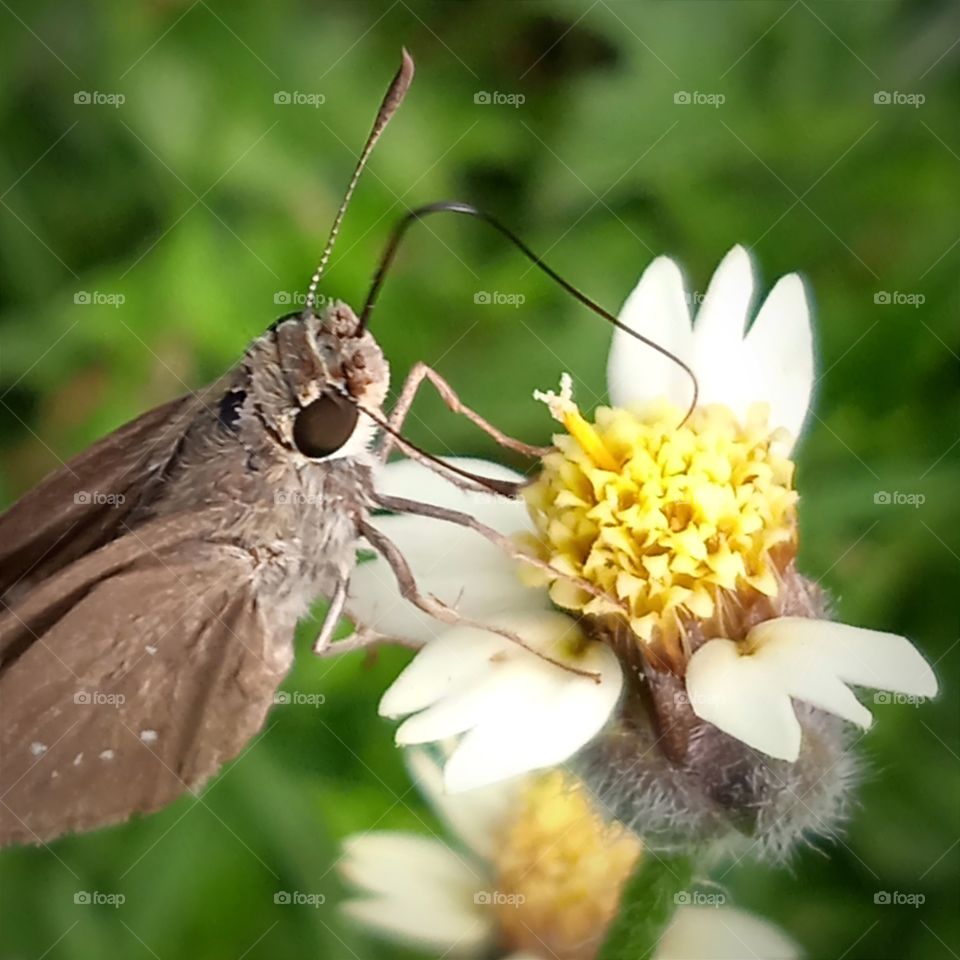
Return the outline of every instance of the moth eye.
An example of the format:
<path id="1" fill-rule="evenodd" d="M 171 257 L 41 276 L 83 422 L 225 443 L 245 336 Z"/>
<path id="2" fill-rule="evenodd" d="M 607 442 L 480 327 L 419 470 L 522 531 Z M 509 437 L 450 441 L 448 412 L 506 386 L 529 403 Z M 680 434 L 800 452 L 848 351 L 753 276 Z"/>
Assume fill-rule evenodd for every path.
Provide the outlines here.
<path id="1" fill-rule="evenodd" d="M 227 392 L 221 400 L 218 411 L 218 419 L 221 425 L 228 429 L 235 430 L 239 419 L 241 408 L 247 395 L 245 390 L 239 388 Z"/>
<path id="2" fill-rule="evenodd" d="M 299 411 L 294 422 L 293 439 L 299 451 L 307 457 L 319 458 L 331 455 L 341 448 L 353 434 L 359 415 L 358 408 L 345 398 L 334 394 L 325 394 Z"/>

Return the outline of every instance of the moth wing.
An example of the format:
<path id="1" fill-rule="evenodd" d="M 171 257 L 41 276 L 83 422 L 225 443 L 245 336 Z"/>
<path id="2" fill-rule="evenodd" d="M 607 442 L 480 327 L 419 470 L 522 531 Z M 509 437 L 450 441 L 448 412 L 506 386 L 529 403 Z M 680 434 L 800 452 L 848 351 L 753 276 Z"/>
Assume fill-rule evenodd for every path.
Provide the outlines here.
<path id="1" fill-rule="evenodd" d="M 21 584 L 0 609 L 0 671 L 5 670 L 33 644 L 39 641 L 68 611 L 91 593 L 102 581 L 132 569 L 153 566 L 159 563 L 159 557 L 172 551 L 188 549 L 188 542 L 203 537 L 202 521 L 210 518 L 203 514 L 180 513 L 150 521 L 81 557 L 37 583 L 30 582 L 29 587 Z"/>
<path id="2" fill-rule="evenodd" d="M 137 491 L 169 462 L 191 418 L 210 400 L 205 393 L 183 396 L 155 408 L 115 430 L 56 470 L 0 515 L 0 599 L 15 587 L 24 588 L 54 573 L 73 560 L 113 538 L 137 503 Z"/>
<path id="3" fill-rule="evenodd" d="M 254 592 L 254 560 L 245 550 L 192 542 L 153 555 L 153 562 L 115 562 L 113 572 L 89 587 L 87 594 L 44 627 L 41 598 L 36 596 L 0 616 L 0 634 L 24 629 L 4 622 L 22 615 L 22 622 L 42 628 L 37 639 L 28 645 L 0 676 L 4 723 L 0 735 L 0 843 L 44 841 L 67 832 L 93 829 L 160 809 L 186 790 L 197 790 L 225 763 L 237 755 L 262 726 L 276 690 L 292 661 L 292 622 L 276 628 L 265 617 Z M 51 580 L 73 579 L 84 579 L 69 569 Z M 103 548 L 119 555 L 130 547 L 122 543 Z"/>

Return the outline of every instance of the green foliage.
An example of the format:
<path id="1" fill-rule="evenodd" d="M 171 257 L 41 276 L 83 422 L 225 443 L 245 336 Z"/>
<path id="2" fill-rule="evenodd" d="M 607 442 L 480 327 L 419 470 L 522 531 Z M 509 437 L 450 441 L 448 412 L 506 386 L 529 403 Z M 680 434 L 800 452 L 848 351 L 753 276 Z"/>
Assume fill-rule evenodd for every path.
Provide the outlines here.
<path id="1" fill-rule="evenodd" d="M 816 411 L 800 455 L 804 568 L 832 588 L 843 620 L 909 634 L 937 665 L 945 692 L 936 704 L 875 706 L 876 728 L 861 742 L 868 773 L 847 835 L 800 854 L 789 871 L 745 864 L 716 872 L 737 902 L 780 922 L 815 958 L 941 957 L 958 946 L 958 751 L 956 619 L 957 362 L 957 55 L 955 10 L 945 4 L 603 4 L 546 3 L 248 4 L 170 2 L 78 4 L 46 0 L 0 11 L 0 146 L 1 500 L 8 502 L 75 451 L 145 408 L 218 375 L 306 284 L 355 157 L 404 43 L 418 60 L 413 92 L 380 146 L 347 217 L 325 292 L 359 303 L 391 224 L 404 206 L 453 196 L 495 211 L 574 282 L 614 309 L 654 254 L 671 253 L 683 263 L 695 291 L 734 241 L 752 247 L 767 285 L 784 271 L 802 270 L 818 303 L 820 372 Z M 205 792 L 141 823 L 1 856 L 0 957 L 397 957 L 337 917 L 334 862 L 340 837 L 369 827 L 423 829 L 431 820 L 412 790 L 375 703 L 406 657 L 397 652 L 316 664 L 307 651 L 307 627 L 289 688 L 324 695 L 324 706 L 277 706 L 264 736 Z M 607 329 L 475 222 L 433 222 L 410 234 L 379 305 L 374 326 L 399 380 L 417 358 L 435 364 L 474 408 L 517 437 L 543 442 L 551 424 L 529 395 L 571 370 L 583 405 L 603 399 Z M 522 467 L 430 397 L 419 402 L 410 437 L 434 451 L 493 456 Z M 78 890 L 125 893 L 123 908 L 74 905 Z M 277 890 L 324 893 L 319 909 L 274 904 Z M 924 893 L 923 907 L 875 906 L 876 892 Z M 874 104 L 879 90 L 924 93 L 922 107 Z M 922 507 L 875 504 L 877 490 L 925 494 Z M 723 106 L 675 105 L 678 90 L 724 94 Z M 477 91 L 524 94 L 522 107 L 474 104 Z M 274 104 L 277 91 L 324 94 L 322 106 Z M 125 95 L 122 106 L 74 103 L 77 91 Z M 479 291 L 524 296 L 521 307 L 476 304 Z M 924 295 L 922 306 L 874 303 L 881 291 Z M 74 303 L 80 291 L 125 297 L 122 306 Z"/>
<path id="2" fill-rule="evenodd" d="M 664 858 L 648 855 L 642 857 L 623 889 L 619 913 L 612 923 L 597 960 L 649 960 L 654 957 L 658 943 L 668 926 L 677 908 L 677 904 L 693 878 L 693 866 L 689 858 L 679 856 Z"/>

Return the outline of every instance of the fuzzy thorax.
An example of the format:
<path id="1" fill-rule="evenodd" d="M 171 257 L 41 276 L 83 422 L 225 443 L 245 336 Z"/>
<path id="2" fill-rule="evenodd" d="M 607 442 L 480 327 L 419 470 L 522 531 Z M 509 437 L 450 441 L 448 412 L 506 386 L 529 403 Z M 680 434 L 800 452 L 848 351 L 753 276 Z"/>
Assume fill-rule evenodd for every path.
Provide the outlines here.
<path id="1" fill-rule="evenodd" d="M 616 912 L 621 889 L 640 855 L 641 845 L 635 835 L 617 823 L 607 824 L 592 806 L 588 793 L 579 783 L 557 770 L 533 776 L 525 783 L 516 806 L 500 834 L 493 859 L 497 894 L 491 897 L 505 949 L 546 953 L 561 960 L 588 960 L 596 954 L 607 925 Z"/>
<path id="2" fill-rule="evenodd" d="M 541 476 L 526 489 L 526 499 L 537 533 L 528 544 L 559 573 L 550 583 L 550 596 L 558 606 L 590 616 L 615 615 L 626 619 L 638 642 L 659 652 L 678 668 L 691 653 L 685 636 L 692 621 L 700 627 L 715 620 L 716 631 L 698 629 L 701 638 L 722 634 L 732 609 L 777 596 L 783 575 L 796 555 L 796 493 L 792 486 L 794 463 L 777 452 L 782 436 L 768 428 L 766 406 L 756 404 L 743 426 L 725 406 L 697 407 L 685 422 L 681 411 L 666 403 L 640 412 L 600 407 L 592 423 L 583 418 L 571 396 L 569 379 L 564 377 L 560 394 L 538 394 L 568 431 L 554 437 L 557 450 L 544 458 Z M 571 576 L 597 585 L 604 595 L 598 597 L 570 581 Z"/>

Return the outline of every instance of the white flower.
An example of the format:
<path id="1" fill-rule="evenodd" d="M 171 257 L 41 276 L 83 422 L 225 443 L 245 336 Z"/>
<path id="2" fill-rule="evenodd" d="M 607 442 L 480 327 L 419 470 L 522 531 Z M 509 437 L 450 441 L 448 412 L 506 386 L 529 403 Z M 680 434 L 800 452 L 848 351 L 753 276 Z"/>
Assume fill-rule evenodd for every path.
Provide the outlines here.
<path id="1" fill-rule="evenodd" d="M 755 283 L 748 253 L 737 246 L 719 264 L 693 325 L 680 271 L 667 257 L 654 260 L 625 304 L 620 319 L 689 363 L 700 385 L 699 407 L 668 464 L 661 463 L 677 419 L 669 413 L 655 425 L 629 414 L 666 400 L 682 411 L 689 405 L 692 384 L 680 368 L 621 330 L 614 337 L 608 367 L 609 391 L 617 409 L 587 424 L 568 396 L 552 397 L 551 408 L 570 430 L 556 457 L 583 470 L 584 490 L 604 488 L 606 500 L 584 501 L 574 490 L 541 490 L 539 535 L 549 529 L 548 561 L 563 572 L 594 576 L 606 586 L 610 602 L 584 595 L 560 576 L 552 582 L 550 596 L 560 606 L 590 614 L 609 613 L 622 604 L 638 642 L 671 641 L 659 653 L 686 682 L 689 705 L 697 717 L 773 758 L 797 760 L 803 738 L 793 701 L 801 701 L 867 728 L 871 715 L 850 690 L 850 684 L 927 697 L 938 691 L 934 672 L 905 638 L 828 622 L 814 612 L 790 616 L 802 581 L 792 565 L 796 540 L 792 463 L 785 459 L 807 417 L 814 379 L 813 340 L 805 287 L 795 273 L 778 280 L 748 328 Z M 602 675 L 599 684 L 545 662 L 495 634 L 435 624 L 403 603 L 382 561 L 359 567 L 350 610 L 364 625 L 426 644 L 382 700 L 381 712 L 389 716 L 415 715 L 398 730 L 398 742 L 415 744 L 462 734 L 446 770 L 447 789 L 464 789 L 563 761 L 592 739 L 614 712 L 624 679 L 606 643 L 574 637 L 580 629 L 572 619 L 549 609 L 547 591 L 520 587 L 515 563 L 474 533 L 432 520 L 397 516 L 376 520 L 404 551 L 422 587 L 470 616 L 515 632 L 546 654 Z M 384 479 L 394 492 L 466 510 L 505 534 L 531 529 L 524 505 L 462 492 L 408 461 L 385 468 Z M 621 443 L 633 428 L 652 439 L 630 464 L 649 462 L 663 478 L 634 477 L 625 497 L 617 493 L 618 469 L 605 443 Z M 744 635 L 725 634 L 731 604 L 770 598 L 770 613 Z M 602 553 L 579 541 L 547 509 L 580 510 Z M 662 531 L 650 554 L 638 555 L 629 541 L 648 516 Z M 727 448 L 739 455 L 740 487 L 716 464 Z M 690 616 L 711 626 L 692 655 L 687 638 Z M 704 451 L 694 479 L 684 476 L 685 449 Z M 670 485 L 680 484 L 683 511 L 671 514 Z M 474 472 L 505 476 L 495 465 L 466 461 Z M 757 421 L 755 404 L 767 404 L 767 420 Z M 736 531 L 717 547 L 724 523 Z M 664 502 L 643 504 L 651 488 Z M 563 478 L 565 466 L 557 460 L 553 476 Z M 624 573 L 628 560 L 640 573 Z"/>
<path id="2" fill-rule="evenodd" d="M 423 751 L 411 751 L 409 761 L 419 785 L 438 812 L 461 849 L 435 838 L 396 832 L 372 832 L 347 838 L 339 871 L 358 893 L 341 906 L 346 914 L 380 936 L 451 957 L 499 957 L 508 960 L 548 960 L 558 954 L 550 946 L 569 946 L 571 936 L 587 957 L 595 951 L 614 912 L 621 883 L 635 862 L 639 844 L 631 839 L 613 839 L 579 793 L 549 780 L 522 779 L 448 796 L 436 763 Z M 679 906 L 655 953 L 657 960 L 791 960 L 800 956 L 797 945 L 774 925 L 735 907 Z M 525 898 L 523 884 L 506 888 L 511 857 L 519 857 L 519 877 L 530 876 L 531 899 Z M 524 795 L 532 788 L 540 807 L 524 808 Z M 588 943 L 578 939 L 585 928 L 591 931 Z M 582 874 L 587 873 L 587 888 L 580 887 Z M 580 891 L 580 897 L 570 900 L 571 889 Z M 512 843 L 521 845 L 519 850 L 504 849 Z"/>
<path id="3" fill-rule="evenodd" d="M 723 731 L 772 756 L 794 761 L 800 752 L 801 731 L 790 698 L 798 699 L 867 728 L 873 719 L 846 683 L 924 697 L 934 697 L 938 687 L 935 674 L 916 649 L 904 637 L 822 621 L 785 617 L 766 621 L 751 631 L 742 645 L 720 637 L 701 646 L 687 664 L 687 689 L 694 712 Z M 782 277 L 774 286 L 747 330 L 755 284 L 751 260 L 744 247 L 735 246 L 718 265 L 693 325 L 680 270 L 668 257 L 654 259 L 625 304 L 619 319 L 688 362 L 698 378 L 700 406 L 719 402 L 745 420 L 753 403 L 768 403 L 770 428 L 785 427 L 796 440 L 809 413 L 814 381 L 813 335 L 805 288 L 797 273 Z M 610 396 L 618 407 L 635 407 L 663 396 L 684 409 L 690 395 L 690 383 L 680 368 L 619 329 L 615 334 L 607 366 Z"/>

